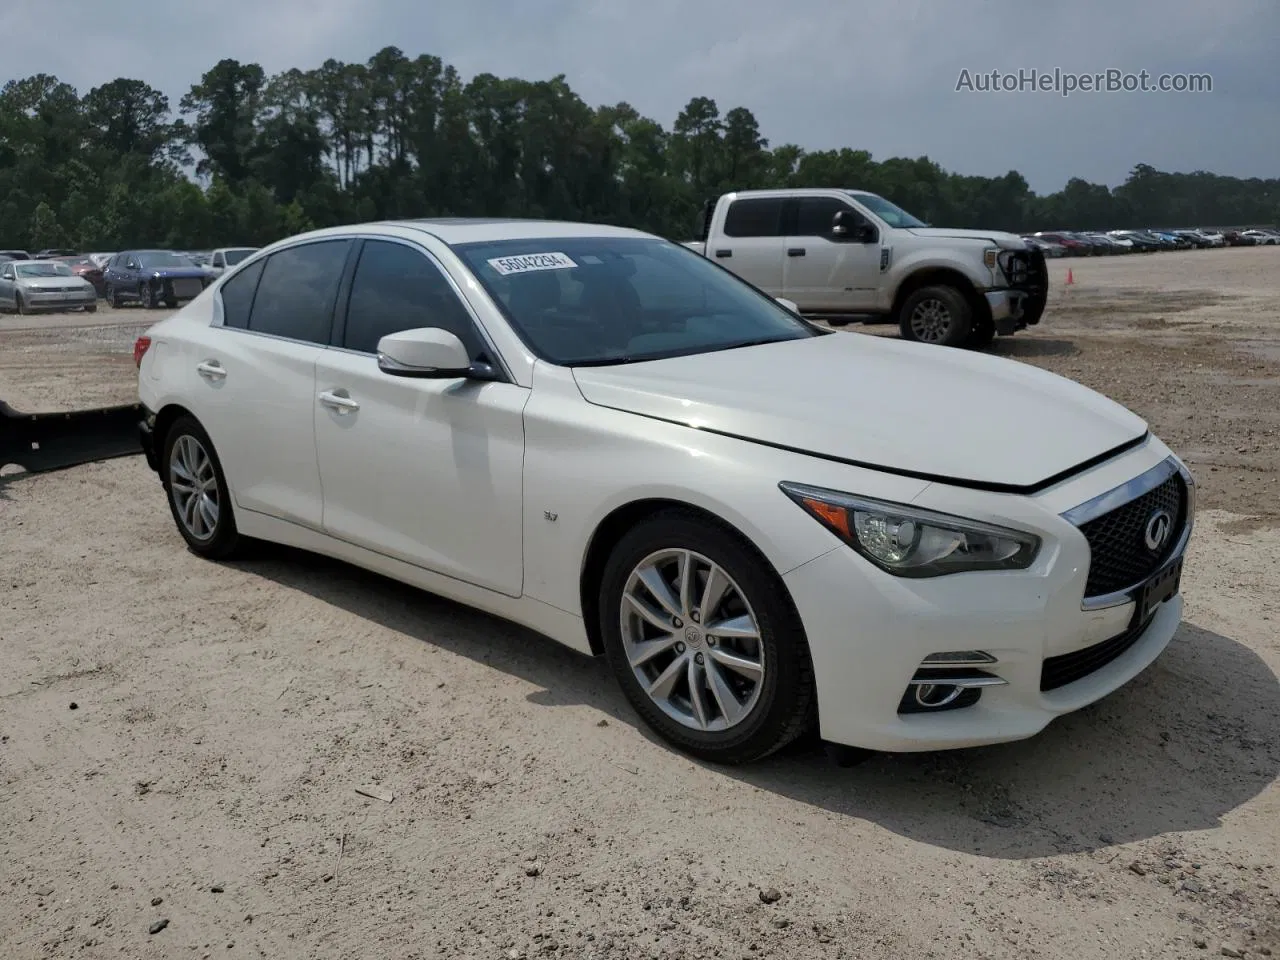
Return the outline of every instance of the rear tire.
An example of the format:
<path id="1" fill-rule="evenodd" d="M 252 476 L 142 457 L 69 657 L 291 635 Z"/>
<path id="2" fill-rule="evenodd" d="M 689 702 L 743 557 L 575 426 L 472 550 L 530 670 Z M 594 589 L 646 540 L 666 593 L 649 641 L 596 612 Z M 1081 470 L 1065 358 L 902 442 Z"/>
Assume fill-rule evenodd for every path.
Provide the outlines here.
<path id="1" fill-rule="evenodd" d="M 177 529 L 194 553 L 211 560 L 230 560 L 243 550 L 244 542 L 236 527 L 230 495 L 223 470 L 208 434 L 195 418 L 184 414 L 173 423 L 164 438 L 160 463 L 162 482 Z"/>
<path id="2" fill-rule="evenodd" d="M 903 303 L 899 313 L 899 325 L 901 337 L 908 341 L 955 347 L 964 344 L 972 330 L 973 312 L 970 304 L 962 292 L 951 286 L 935 285 L 923 287 L 910 294 Z"/>
<path id="3" fill-rule="evenodd" d="M 605 566 L 600 595 L 600 624 L 606 658 L 626 696 L 646 724 L 670 745 L 701 759 L 726 765 L 756 761 L 784 747 L 811 726 L 817 713 L 813 671 L 803 627 L 781 581 L 762 557 L 732 531 L 687 510 L 673 509 L 656 514 L 622 536 Z M 649 585 L 654 582 L 659 593 L 668 584 L 664 604 Z M 678 589 L 687 568 L 690 589 Z M 636 599 L 648 607 L 644 616 L 635 605 Z"/>

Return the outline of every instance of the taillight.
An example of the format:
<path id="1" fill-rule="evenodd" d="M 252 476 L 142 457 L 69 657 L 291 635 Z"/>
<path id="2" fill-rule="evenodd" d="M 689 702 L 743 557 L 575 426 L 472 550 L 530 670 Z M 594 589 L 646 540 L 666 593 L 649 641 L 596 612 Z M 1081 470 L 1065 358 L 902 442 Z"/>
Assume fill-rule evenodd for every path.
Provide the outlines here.
<path id="1" fill-rule="evenodd" d="M 144 356 L 151 344 L 151 338 L 146 336 L 142 336 L 137 338 L 134 345 L 133 354 L 135 362 L 135 366 L 139 367 Z"/>

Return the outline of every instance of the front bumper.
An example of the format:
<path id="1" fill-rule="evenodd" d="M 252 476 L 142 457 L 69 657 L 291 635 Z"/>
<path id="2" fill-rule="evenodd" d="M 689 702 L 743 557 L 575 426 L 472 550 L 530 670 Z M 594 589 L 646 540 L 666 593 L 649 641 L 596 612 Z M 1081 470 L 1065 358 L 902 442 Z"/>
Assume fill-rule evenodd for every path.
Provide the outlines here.
<path id="1" fill-rule="evenodd" d="M 48 293 L 42 292 L 23 292 L 24 303 L 31 309 L 46 310 L 55 310 L 86 306 L 96 304 L 97 294 L 95 290 L 91 289 L 85 291 Z"/>
<path id="2" fill-rule="evenodd" d="M 1049 535 L 1031 570 L 1005 573 L 977 573 L 913 580 L 885 575 L 843 545 L 783 576 L 809 639 L 817 687 L 821 736 L 834 743 L 876 750 L 902 752 L 972 747 L 1032 737 L 1055 718 L 1089 705 L 1123 686 L 1149 666 L 1170 643 L 1181 621 L 1183 600 L 1176 592 L 1140 621 L 1134 595 L 1113 597 L 1107 606 L 1095 607 L 1082 601 L 1090 560 L 1088 543 L 1065 518 L 1061 490 L 1049 495 L 1052 514 L 1041 532 Z M 959 701 L 954 709 L 913 712 L 905 707 L 923 668 L 933 675 L 937 655 L 976 651 L 993 659 L 968 672 L 978 683 L 996 681 L 967 691 L 977 702 Z M 1088 484 L 1070 483 L 1079 504 L 1090 500 Z M 1182 559 L 1190 532 L 1164 564 Z M 1035 506 L 1035 498 L 1020 498 L 1022 507 Z"/>
<path id="3" fill-rule="evenodd" d="M 1007 335 L 1015 332 L 1026 324 L 1021 323 L 1024 311 L 1023 307 L 1028 294 L 1022 291 L 1006 289 L 1002 290 L 987 291 L 985 295 L 997 332 L 1002 335 Z"/>

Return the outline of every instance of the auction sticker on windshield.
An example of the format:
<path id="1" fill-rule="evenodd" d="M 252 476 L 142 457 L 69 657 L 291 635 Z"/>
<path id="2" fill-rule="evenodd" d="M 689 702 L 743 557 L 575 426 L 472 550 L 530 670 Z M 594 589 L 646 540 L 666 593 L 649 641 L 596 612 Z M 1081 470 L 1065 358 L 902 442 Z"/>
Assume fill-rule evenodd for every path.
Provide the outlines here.
<path id="1" fill-rule="evenodd" d="M 488 264 L 501 275 L 505 275 L 544 270 L 570 269 L 577 266 L 574 260 L 559 251 L 542 253 L 495 258 L 487 260 Z"/>

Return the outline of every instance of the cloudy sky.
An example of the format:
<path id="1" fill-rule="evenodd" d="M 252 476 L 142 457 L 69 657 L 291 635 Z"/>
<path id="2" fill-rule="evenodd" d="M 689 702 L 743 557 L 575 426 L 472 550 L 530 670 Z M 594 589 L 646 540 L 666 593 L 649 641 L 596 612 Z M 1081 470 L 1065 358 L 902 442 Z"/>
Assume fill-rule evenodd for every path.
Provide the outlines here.
<path id="1" fill-rule="evenodd" d="M 360 62 L 385 45 L 438 55 L 468 78 L 480 71 L 539 80 L 561 73 L 590 104 L 627 102 L 669 127 L 687 99 L 701 94 L 715 99 L 723 112 L 740 104 L 753 110 L 772 145 L 792 141 L 812 150 L 853 145 L 878 157 L 926 155 L 960 173 L 994 175 L 1019 169 L 1039 193 L 1058 189 L 1073 175 L 1115 186 L 1138 161 L 1169 170 L 1203 169 L 1240 176 L 1280 177 L 1280 3 L 1272 0 L 889 0 L 562 0 L 175 0 L 58 0 L 0 4 L 0 34 L 7 36 L 0 79 L 51 72 L 82 91 L 121 75 L 144 79 L 177 101 L 202 72 L 223 56 L 260 63 L 268 72 L 317 66 L 327 57 Z M 1055 70 L 1079 74 L 1107 71 L 1212 75 L 1210 93 L 956 92 L 962 74 Z"/>

